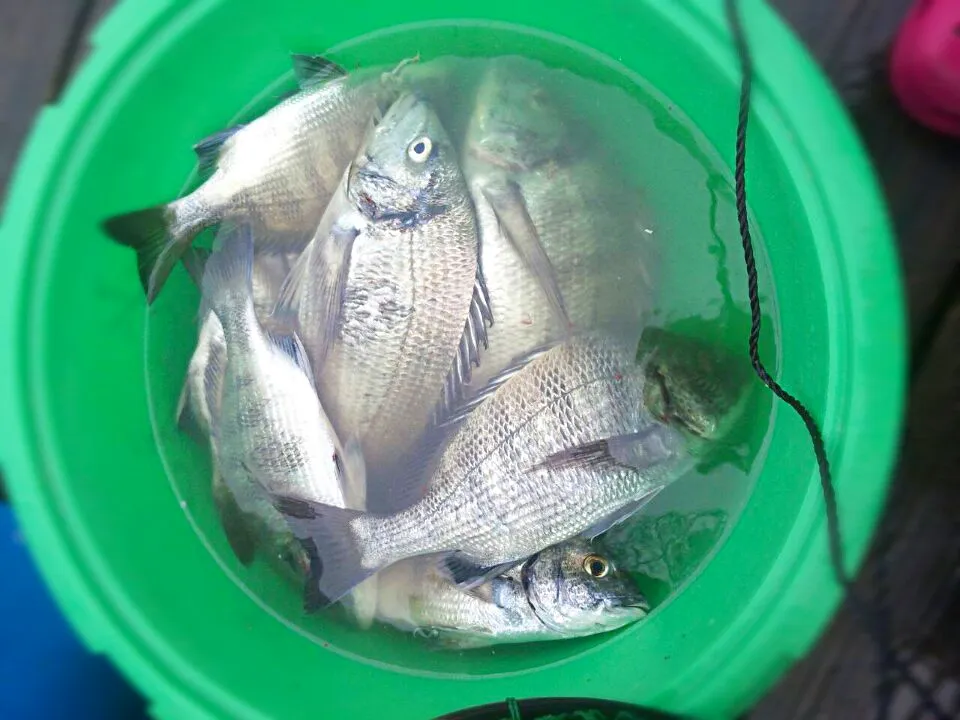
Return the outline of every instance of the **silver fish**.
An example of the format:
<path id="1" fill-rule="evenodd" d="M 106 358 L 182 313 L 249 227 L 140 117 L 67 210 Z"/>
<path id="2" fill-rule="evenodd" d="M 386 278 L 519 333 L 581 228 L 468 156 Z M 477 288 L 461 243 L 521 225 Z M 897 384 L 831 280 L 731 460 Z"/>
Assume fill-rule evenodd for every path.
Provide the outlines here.
<path id="1" fill-rule="evenodd" d="M 208 260 L 203 279 L 203 297 L 219 320 L 223 330 L 226 352 L 220 390 L 219 417 L 214 416 L 211 429 L 214 463 L 240 511 L 264 524 L 268 534 L 282 538 L 288 527 L 271 506 L 271 494 L 279 492 L 309 501 L 365 508 L 365 484 L 363 460 L 358 447 L 354 443 L 341 444 L 316 395 L 311 366 L 297 335 L 278 335 L 265 331 L 257 318 L 252 297 L 253 237 L 250 225 L 241 225 L 218 236 L 220 247 Z M 362 617 L 369 614 L 367 606 L 375 597 L 375 578 L 354 590 L 350 599 Z M 304 602 L 309 611 L 319 604 L 309 593 Z"/>
<path id="2" fill-rule="evenodd" d="M 400 97 L 368 136 L 344 178 L 314 237 L 295 267 L 278 303 L 277 314 L 298 328 L 315 368 L 320 397 L 342 437 L 359 437 L 370 474 L 381 473 L 410 449 L 430 420 L 446 376 L 454 368 L 470 309 L 481 301 L 478 286 L 477 234 L 474 214 L 453 145 L 431 106 L 411 93 Z M 388 509 L 392 491 L 373 479 L 369 484 L 368 497 L 373 509 Z"/>
<path id="3" fill-rule="evenodd" d="M 193 423 L 202 438 L 208 438 L 210 434 L 211 417 L 219 415 L 219 400 L 226 355 L 225 342 L 222 327 L 215 313 L 205 308 L 198 335 L 197 344 L 188 366 L 186 377 L 177 408 L 178 425 L 187 430 L 188 423 Z M 255 313 L 261 324 L 269 323 L 283 282 L 297 258 L 297 254 L 273 253 L 259 253 L 254 256 L 252 276 L 252 295 Z M 189 269 L 198 286 L 202 285 L 203 265 L 206 256 L 195 252 L 196 257 L 190 259 L 197 264 Z"/>
<path id="4" fill-rule="evenodd" d="M 506 643 L 534 642 L 591 635 L 615 630 L 648 615 L 651 606 L 640 591 L 620 575 L 612 559 L 601 549 L 584 539 L 575 539 L 544 550 L 502 575 L 487 581 L 473 590 L 461 590 L 437 567 L 435 558 L 419 557 L 399 562 L 379 573 L 376 619 L 433 640 L 443 646 L 458 649 L 474 648 Z"/>
<path id="5" fill-rule="evenodd" d="M 227 539 L 238 560 L 246 566 L 252 562 L 258 549 L 262 550 L 270 560 L 279 560 L 283 570 L 291 570 L 302 579 L 309 569 L 309 559 L 282 521 L 274 507 L 268 503 L 261 503 L 259 516 L 248 514 L 239 507 L 235 496 L 220 474 L 211 440 L 211 426 L 220 419 L 220 396 L 226 360 L 226 347 L 223 329 L 215 313 L 207 309 L 201 323 L 196 347 L 189 363 L 177 410 L 178 426 L 196 437 L 199 441 L 210 445 L 214 465 L 211 484 L 211 492 Z M 273 253 L 261 253 L 254 256 L 252 278 L 252 294 L 255 313 L 262 324 L 270 318 L 280 288 L 296 257 Z M 188 268 L 198 285 L 202 284 L 204 256 L 194 249 Z M 251 487 L 247 490 L 253 494 L 262 493 L 261 488 Z M 279 533 L 270 528 L 283 528 Z"/>
<path id="6" fill-rule="evenodd" d="M 213 169 L 213 173 L 199 188 L 175 202 L 109 218 L 103 222 L 103 230 L 116 241 L 137 250 L 139 274 L 150 303 L 160 291 L 173 267 L 202 229 L 226 220 L 256 222 L 260 240 L 275 246 L 301 250 L 311 236 L 347 164 L 353 158 L 369 122 L 397 91 L 397 69 L 378 78 L 366 72 L 349 75 L 336 64 L 317 57 L 294 55 L 294 64 L 302 90 L 249 123 L 215 134 L 195 145 L 202 169 Z"/>
<path id="7" fill-rule="evenodd" d="M 283 497 L 274 498 L 298 537 L 312 540 L 321 556 L 315 573 L 319 594 L 333 602 L 361 579 L 401 559 L 427 553 L 450 553 L 445 564 L 459 583 L 471 583 L 540 550 L 581 533 L 598 534 L 627 517 L 694 464 L 692 447 L 684 421 L 670 405 L 670 391 L 662 374 L 652 375 L 657 348 L 645 348 L 638 361 L 636 348 L 603 336 L 576 337 L 506 371 L 448 422 L 460 423 L 440 456 L 425 495 L 408 509 L 389 515 L 363 514 Z M 668 423 L 657 421 L 645 405 L 648 395 L 658 403 L 657 413 L 672 420 Z M 659 393 L 651 391 L 651 382 L 662 386 Z M 701 453 L 711 445 L 694 448 Z"/>
<path id="8" fill-rule="evenodd" d="M 488 347 L 471 379 L 474 392 L 521 354 L 563 339 L 571 331 L 615 326 L 642 327 L 645 314 L 650 310 L 655 259 L 648 225 L 637 197 L 629 195 L 624 179 L 593 150 L 588 132 L 551 89 L 558 73 L 521 57 L 491 60 L 477 87 L 462 154 L 462 166 L 476 207 L 481 241 L 481 268 L 486 280 L 491 311 L 497 322 L 488 330 Z"/>
<path id="9" fill-rule="evenodd" d="M 205 372 L 207 397 L 216 396 L 213 383 L 220 382 L 219 410 L 209 407 L 211 434 L 220 471 L 243 511 L 262 517 L 267 492 L 283 491 L 341 506 L 345 504 L 341 483 L 345 454 L 315 395 L 309 363 L 296 336 L 274 337 L 263 331 L 255 313 L 252 298 L 252 234 L 249 226 L 242 226 L 223 238 L 222 248 L 213 254 L 207 264 L 203 281 L 204 299 L 215 313 L 223 332 L 225 359 L 221 373 Z"/>

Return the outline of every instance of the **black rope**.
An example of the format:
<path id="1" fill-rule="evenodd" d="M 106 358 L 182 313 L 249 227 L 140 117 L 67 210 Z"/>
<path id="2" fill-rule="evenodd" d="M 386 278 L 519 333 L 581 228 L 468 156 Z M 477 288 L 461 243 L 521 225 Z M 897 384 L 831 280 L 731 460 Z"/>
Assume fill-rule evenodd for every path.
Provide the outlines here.
<path id="1" fill-rule="evenodd" d="M 824 440 L 816 421 L 804 405 L 771 377 L 759 357 L 759 338 L 761 327 L 761 313 L 758 288 L 758 276 L 748 217 L 746 194 L 746 141 L 753 75 L 753 65 L 737 0 L 726 0 L 726 11 L 742 73 L 736 141 L 734 174 L 737 215 L 747 274 L 751 324 L 749 340 L 749 356 L 755 373 L 770 390 L 797 413 L 809 433 L 818 468 L 825 508 L 831 565 L 838 584 L 844 589 L 852 608 L 868 634 L 876 644 L 881 663 L 909 684 L 926 710 L 939 720 L 950 720 L 950 716 L 942 710 L 927 686 L 916 678 L 909 668 L 896 656 L 888 630 L 886 612 L 880 612 L 858 597 L 845 567 L 837 501 Z M 892 693 L 881 683 L 878 699 L 877 717 L 882 720 L 888 716 Z"/>

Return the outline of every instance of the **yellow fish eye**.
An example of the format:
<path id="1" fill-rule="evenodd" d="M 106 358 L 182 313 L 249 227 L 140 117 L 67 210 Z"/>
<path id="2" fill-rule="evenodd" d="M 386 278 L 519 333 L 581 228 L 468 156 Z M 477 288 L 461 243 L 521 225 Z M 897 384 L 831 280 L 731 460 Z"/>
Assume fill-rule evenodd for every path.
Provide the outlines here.
<path id="1" fill-rule="evenodd" d="M 602 578 L 608 575 L 610 571 L 610 564 L 603 556 L 592 554 L 585 557 L 583 563 L 583 568 L 586 573 L 592 577 L 597 578 Z"/>

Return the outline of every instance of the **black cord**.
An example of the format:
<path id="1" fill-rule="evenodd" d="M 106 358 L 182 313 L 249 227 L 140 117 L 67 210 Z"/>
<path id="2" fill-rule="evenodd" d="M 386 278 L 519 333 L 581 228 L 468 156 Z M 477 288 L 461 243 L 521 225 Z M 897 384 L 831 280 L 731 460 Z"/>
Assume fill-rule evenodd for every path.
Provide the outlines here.
<path id="1" fill-rule="evenodd" d="M 838 583 L 846 592 L 852 608 L 877 647 L 881 662 L 911 685 L 926 710 L 939 720 L 950 720 L 950 716 L 941 709 L 928 687 L 917 679 L 908 667 L 896 656 L 888 630 L 886 616 L 857 596 L 845 567 L 837 501 L 824 440 L 816 421 L 804 405 L 771 377 L 759 358 L 759 338 L 761 327 L 761 313 L 758 289 L 758 277 L 748 218 L 746 195 L 746 140 L 753 76 L 753 65 L 737 0 L 726 0 L 726 11 L 742 73 L 734 167 L 736 207 L 747 275 L 751 323 L 749 342 L 749 355 L 755 374 L 778 398 L 789 405 L 802 420 L 810 436 L 818 468 L 825 508 L 830 556 L 834 574 Z M 887 718 L 892 695 L 882 686 L 878 699 L 878 718 Z"/>

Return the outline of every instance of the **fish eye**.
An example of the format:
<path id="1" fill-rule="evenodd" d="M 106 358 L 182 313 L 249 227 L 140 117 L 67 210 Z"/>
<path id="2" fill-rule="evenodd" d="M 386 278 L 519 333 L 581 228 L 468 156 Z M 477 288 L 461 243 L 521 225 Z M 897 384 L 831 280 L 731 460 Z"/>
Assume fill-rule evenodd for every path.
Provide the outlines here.
<path id="1" fill-rule="evenodd" d="M 584 558 L 583 565 L 584 571 L 592 577 L 597 578 L 602 578 L 608 575 L 610 571 L 610 564 L 603 556 L 592 554 Z"/>
<path id="2" fill-rule="evenodd" d="M 407 154 L 411 161 L 418 163 L 424 163 L 429 156 L 432 150 L 432 142 L 428 136 L 423 136 L 413 141 L 408 148 Z"/>

